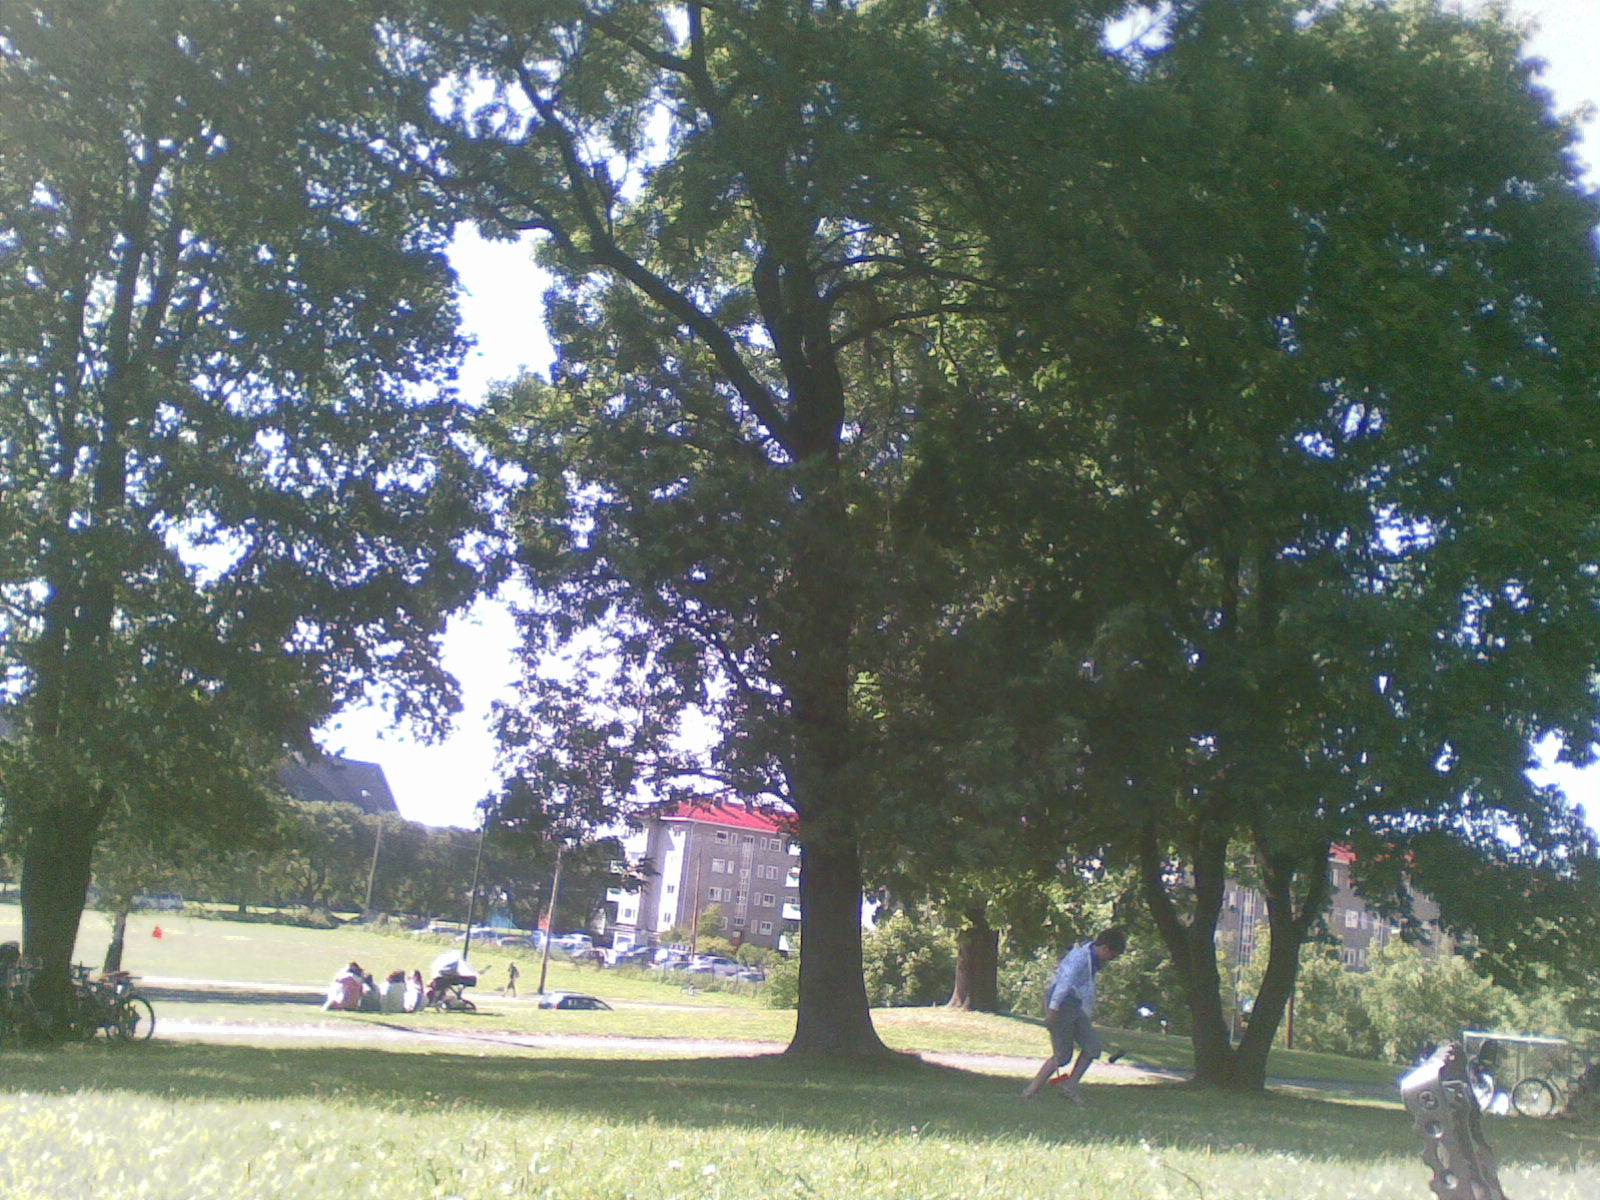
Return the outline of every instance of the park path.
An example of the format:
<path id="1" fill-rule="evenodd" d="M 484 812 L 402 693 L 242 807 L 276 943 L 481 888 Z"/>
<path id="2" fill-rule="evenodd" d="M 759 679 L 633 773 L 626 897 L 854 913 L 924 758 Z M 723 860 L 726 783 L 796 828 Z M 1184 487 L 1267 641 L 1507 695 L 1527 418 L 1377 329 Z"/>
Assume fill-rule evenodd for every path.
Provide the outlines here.
<path id="1" fill-rule="evenodd" d="M 358 1013 L 342 1013 L 338 1024 L 253 1023 L 165 1018 L 157 1012 L 156 1036 L 220 1042 L 268 1038 L 314 1044 L 494 1046 L 546 1051 L 598 1052 L 655 1057 L 752 1057 L 782 1053 L 786 1042 L 542 1033 L 425 1028 L 397 1024 Z M 255 995 L 263 999 L 301 997 L 316 1004 L 326 989 L 313 985 L 146 976 L 140 981 L 157 1001 L 164 994 L 198 999 L 207 994 Z M 1040 1059 L 989 1053 L 919 1051 L 913 1055 L 930 1064 L 987 1074 L 1030 1078 Z M 1134 1064 L 1100 1062 L 1093 1069 L 1098 1081 L 1147 1084 L 1181 1082 L 1189 1073 Z M 1268 1086 L 1318 1092 L 1334 1092 L 1398 1099 L 1393 1086 L 1273 1077 Z M 533 1007 L 536 996 L 496 997 L 497 1003 Z"/>
<path id="2" fill-rule="evenodd" d="M 422 1028 L 394 1023 L 392 1016 L 379 1021 L 360 1013 L 340 1013 L 338 1024 L 299 1024 L 280 1022 L 235 1022 L 174 1018 L 157 1013 L 156 1036 L 219 1042 L 268 1038 L 314 1044 L 495 1046 L 547 1051 L 603 1052 L 675 1057 L 750 1057 L 779 1054 L 787 1047 L 785 1042 L 489 1031 Z M 301 997 L 314 1004 L 326 989 L 302 984 L 143 976 L 140 985 L 158 1002 L 164 995 L 200 998 L 202 994 L 247 994 L 286 999 Z M 931 1064 L 989 1074 L 1015 1075 L 1026 1080 L 1038 1066 L 1038 1059 L 1000 1054 L 922 1051 L 914 1055 Z M 1118 1063 L 1101 1063 L 1095 1069 L 1100 1079 L 1127 1082 L 1156 1082 L 1182 1079 L 1177 1073 Z M 496 999 L 497 1003 L 533 1006 L 534 996 Z"/>

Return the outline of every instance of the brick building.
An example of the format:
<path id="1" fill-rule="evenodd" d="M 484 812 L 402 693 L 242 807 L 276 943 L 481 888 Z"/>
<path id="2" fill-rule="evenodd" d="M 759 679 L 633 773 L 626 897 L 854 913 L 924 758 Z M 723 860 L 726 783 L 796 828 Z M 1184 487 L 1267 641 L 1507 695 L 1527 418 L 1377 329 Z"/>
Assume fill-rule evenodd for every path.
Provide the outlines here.
<path id="1" fill-rule="evenodd" d="M 1352 869 L 1356 856 L 1344 847 L 1334 847 L 1329 857 L 1331 897 L 1325 920 L 1328 934 L 1338 942 L 1341 961 L 1349 970 L 1364 971 L 1370 967 L 1372 955 L 1391 940 L 1400 937 L 1400 926 L 1377 913 L 1352 887 Z M 1227 947 L 1230 964 L 1249 964 L 1258 949 L 1265 950 L 1268 936 L 1265 897 L 1256 889 L 1230 881 L 1225 892 L 1224 910 L 1218 928 L 1218 939 Z M 1440 924 L 1438 905 L 1429 897 L 1420 895 L 1413 897 L 1413 915 L 1427 932 L 1427 940 L 1418 946 L 1425 956 L 1451 952 L 1456 944 Z"/>

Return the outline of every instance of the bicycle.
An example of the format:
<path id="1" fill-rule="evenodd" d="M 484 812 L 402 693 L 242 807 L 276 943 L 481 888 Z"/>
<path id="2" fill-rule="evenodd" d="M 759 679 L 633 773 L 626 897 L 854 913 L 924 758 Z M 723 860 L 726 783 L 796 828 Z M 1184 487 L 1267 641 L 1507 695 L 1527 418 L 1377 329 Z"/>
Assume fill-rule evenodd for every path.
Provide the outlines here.
<path id="1" fill-rule="evenodd" d="M 133 976 L 125 971 L 116 971 L 92 979 L 87 968 L 79 967 L 75 969 L 77 987 L 77 1028 L 87 1041 L 103 1030 L 108 1039 L 127 1042 L 146 1041 L 153 1035 L 155 1020 L 153 1008 L 146 998 L 133 991 Z"/>
<path id="2" fill-rule="evenodd" d="M 1600 1114 L 1600 1061 L 1589 1065 L 1565 1081 L 1537 1076 L 1524 1077 L 1514 1085 L 1511 1092 L 1512 1105 L 1520 1115 L 1530 1117 L 1548 1117 L 1561 1113 L 1577 1117 Z"/>

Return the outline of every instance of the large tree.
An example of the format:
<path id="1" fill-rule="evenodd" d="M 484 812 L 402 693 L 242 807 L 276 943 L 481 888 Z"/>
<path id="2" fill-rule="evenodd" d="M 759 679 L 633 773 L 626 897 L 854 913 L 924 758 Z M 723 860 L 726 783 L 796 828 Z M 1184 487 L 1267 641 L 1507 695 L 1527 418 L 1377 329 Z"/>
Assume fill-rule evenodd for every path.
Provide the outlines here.
<path id="1" fill-rule="evenodd" d="M 1592 844 L 1561 798 L 1528 782 L 1530 744 L 1549 730 L 1584 748 L 1594 735 L 1596 642 L 1597 342 L 1593 200 L 1576 181 L 1568 127 L 1551 117 L 1511 30 L 1419 5 L 1336 5 L 1308 20 L 1295 6 L 1266 1 L 1182 5 L 1119 129 L 1140 154 L 1113 159 L 1118 179 L 1104 224 L 1127 266 L 1101 306 L 1083 306 L 1081 282 L 1056 267 L 1079 237 L 1048 215 L 1030 227 L 1038 298 L 1006 362 L 1020 381 L 1017 414 L 987 441 L 990 464 L 967 457 L 969 507 L 1011 559 L 1003 592 L 983 573 L 984 611 L 1013 634 L 1023 666 L 1016 728 L 1038 727 L 1044 694 L 1074 720 L 1082 773 L 1064 795 L 1076 833 L 1139 862 L 1156 923 L 1189 994 L 1201 1082 L 1257 1088 L 1305 939 L 1322 918 L 1329 847 L 1348 843 L 1371 868 L 1364 885 L 1403 906 L 1402 866 L 1489 945 L 1507 946 L 1533 903 L 1583 889 Z M 1214 948 L 1231 854 L 1248 850 L 1268 899 L 1271 953 L 1244 1043 L 1230 1046 Z"/>
<path id="2" fill-rule="evenodd" d="M 45 999 L 65 988 L 95 845 L 104 822 L 228 822 L 259 811 L 272 760 L 349 699 L 377 695 L 425 730 L 438 729 L 457 702 L 436 650 L 445 615 L 473 595 L 479 577 L 463 543 L 481 522 L 474 471 L 458 437 L 461 413 L 449 390 L 459 349 L 442 221 L 376 164 L 372 151 L 386 104 L 368 4 L 312 1 L 268 6 L 213 0 L 7 5 L 0 14 L 0 207 L 0 544 L 0 651 L 8 735 L 0 745 L 5 833 L 21 849 L 25 952 L 43 966 L 37 985 Z"/>
<path id="3" fill-rule="evenodd" d="M 884 510 L 914 435 L 934 317 L 977 302 L 967 272 L 973 214 L 952 223 L 945 185 L 982 157 L 990 129 L 977 133 L 966 107 L 980 78 L 1001 86 L 1030 67 L 1098 58 L 1099 17 L 1121 4 L 993 5 L 995 15 L 816 0 L 717 5 L 630 0 L 604 4 L 440 3 L 433 21 L 409 31 L 410 70 L 422 80 L 416 158 L 491 234 L 534 233 L 556 281 L 547 309 L 558 357 L 549 381 L 525 380 L 499 406 L 500 452 L 526 474 L 516 517 L 524 561 L 540 598 L 524 613 L 530 660 L 524 703 L 504 722 L 508 776 L 604 823 L 641 797 L 641 779 L 664 791 L 696 771 L 723 786 L 788 804 L 802 848 L 803 963 L 794 1055 L 880 1053 L 860 975 L 861 830 L 879 802 L 860 766 L 855 687 L 885 578 Z M 673 761 L 674 739 L 691 713 L 706 717 L 715 745 L 700 762 Z M 536 662 L 542 653 L 574 657 L 565 674 Z M 441 94 L 450 111 L 430 121 Z"/>

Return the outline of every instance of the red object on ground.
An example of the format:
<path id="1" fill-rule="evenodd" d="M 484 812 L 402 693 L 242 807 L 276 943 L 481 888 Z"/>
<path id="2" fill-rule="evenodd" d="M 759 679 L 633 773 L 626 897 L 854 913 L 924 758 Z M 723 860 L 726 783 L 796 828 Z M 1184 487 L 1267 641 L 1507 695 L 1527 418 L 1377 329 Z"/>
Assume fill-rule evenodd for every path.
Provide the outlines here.
<path id="1" fill-rule="evenodd" d="M 163 932 L 160 926 L 157 925 L 152 928 L 152 937 L 158 939 L 163 938 Z"/>

